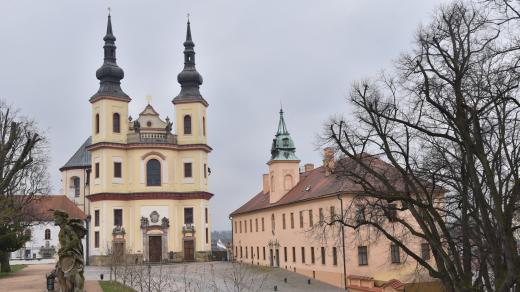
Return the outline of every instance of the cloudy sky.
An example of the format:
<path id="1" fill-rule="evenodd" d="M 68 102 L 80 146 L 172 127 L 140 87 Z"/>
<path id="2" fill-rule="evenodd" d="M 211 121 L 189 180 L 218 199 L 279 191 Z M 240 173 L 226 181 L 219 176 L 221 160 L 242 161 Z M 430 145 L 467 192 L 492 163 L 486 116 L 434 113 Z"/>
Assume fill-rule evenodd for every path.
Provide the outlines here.
<path id="1" fill-rule="evenodd" d="M 146 95 L 153 96 L 152 104 L 163 117 L 174 115 L 171 100 L 181 90 L 175 78 L 183 67 L 182 46 L 185 37 L 186 13 L 190 13 L 197 60 L 197 68 L 204 78 L 201 92 L 210 105 L 208 112 L 208 126 L 209 144 L 215 149 L 210 155 L 210 191 L 215 194 L 211 201 L 214 230 L 230 229 L 228 215 L 261 189 L 261 173 L 266 172 L 272 138 L 277 126 L 280 101 L 286 113 L 286 121 L 297 148 L 297 154 L 303 163 L 322 164 L 316 138 L 324 122 L 333 114 L 350 115 L 350 108 L 345 99 L 352 81 L 376 75 L 381 69 L 388 68 L 400 53 L 410 49 L 415 32 L 421 23 L 426 23 L 440 0 L 430 0 L 244 1 L 18 1 L 0 1 L 0 97 L 37 121 L 47 133 L 51 147 L 50 172 L 55 195 L 60 192 L 59 169 L 90 134 L 90 97 L 100 87 L 94 73 L 102 62 L 102 40 L 106 27 L 107 7 L 111 6 L 114 32 L 116 38 L 118 64 L 126 71 L 122 87 L 133 99 L 129 107 L 132 116 L 136 117 L 146 104 Z"/>

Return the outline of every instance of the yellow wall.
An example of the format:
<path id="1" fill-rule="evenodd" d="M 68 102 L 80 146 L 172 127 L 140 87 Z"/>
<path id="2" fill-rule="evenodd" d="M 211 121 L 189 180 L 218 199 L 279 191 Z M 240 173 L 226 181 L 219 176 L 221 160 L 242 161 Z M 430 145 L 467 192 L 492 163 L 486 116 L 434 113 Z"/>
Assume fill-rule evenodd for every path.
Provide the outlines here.
<path id="1" fill-rule="evenodd" d="M 193 218 L 195 229 L 195 251 L 211 251 L 211 233 L 208 231 L 208 243 L 205 242 L 205 227 L 211 231 L 211 214 L 208 210 L 208 224 L 205 223 L 205 208 L 209 208 L 209 201 L 201 199 L 194 200 L 144 200 L 122 201 L 97 201 L 91 203 L 92 225 L 92 236 L 90 237 L 91 255 L 105 255 L 107 246 L 111 243 L 114 224 L 114 209 L 123 209 L 123 227 L 126 232 L 125 238 L 127 251 L 139 254 L 143 252 L 143 237 L 140 222 L 141 216 L 149 216 L 149 210 L 159 210 L 160 218 L 165 217 L 169 217 L 170 227 L 168 233 L 168 251 L 178 252 L 182 252 L 182 242 L 183 238 L 182 227 L 184 223 L 184 207 L 192 207 L 194 211 Z M 95 248 L 93 235 L 96 231 L 100 232 L 100 244 L 99 248 Z M 94 217 L 95 210 L 100 210 L 100 222 L 99 226 L 95 226 Z M 167 209 L 167 215 L 162 211 L 162 207 Z"/>
<path id="2" fill-rule="evenodd" d="M 92 131 L 92 142 L 93 144 L 101 142 L 126 143 L 128 128 L 128 102 L 120 101 L 109 99 L 101 99 L 96 101 L 92 105 L 92 115 L 91 119 Z M 119 113 L 120 117 L 120 133 L 114 133 L 112 119 L 114 113 Z M 96 114 L 99 114 L 100 120 L 99 133 L 96 133 L 96 127 L 95 122 L 96 118 Z"/>
<path id="3" fill-rule="evenodd" d="M 88 215 L 88 206 L 89 204 L 88 199 L 85 199 L 85 194 L 88 195 L 89 193 L 89 186 L 86 186 L 85 183 L 87 176 L 86 170 L 81 168 L 75 169 L 69 169 L 61 171 L 61 193 L 65 195 L 79 207 L 83 211 Z M 73 181 L 72 177 L 79 177 L 80 181 L 80 196 L 78 197 L 75 196 Z"/>
<path id="4" fill-rule="evenodd" d="M 92 181 L 91 194 L 102 193 L 155 192 L 179 192 L 208 191 L 208 179 L 204 177 L 204 165 L 208 166 L 207 153 L 202 150 L 194 150 L 180 151 L 150 147 L 146 149 L 123 149 L 103 148 L 92 151 Z M 146 186 L 146 163 L 151 159 L 157 159 L 161 164 L 161 186 Z M 114 178 L 114 162 L 122 162 L 122 179 Z M 184 162 L 192 162 L 192 178 L 184 178 Z M 99 178 L 95 178 L 95 163 L 100 163 L 100 173 Z"/>
<path id="5" fill-rule="evenodd" d="M 180 145 L 191 144 L 206 144 L 207 140 L 208 128 L 206 114 L 206 107 L 201 103 L 180 103 L 175 105 L 176 119 L 175 123 L 177 138 L 178 136 L 178 142 Z M 190 115 L 192 122 L 192 135 L 184 135 L 184 116 Z M 206 119 L 206 135 L 204 135 L 203 130 L 203 119 Z"/>

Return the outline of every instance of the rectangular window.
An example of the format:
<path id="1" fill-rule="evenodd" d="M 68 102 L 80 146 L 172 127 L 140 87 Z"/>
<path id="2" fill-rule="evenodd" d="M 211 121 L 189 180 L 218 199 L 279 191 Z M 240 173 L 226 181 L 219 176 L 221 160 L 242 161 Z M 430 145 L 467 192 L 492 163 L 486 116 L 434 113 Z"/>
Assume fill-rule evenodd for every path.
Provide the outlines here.
<path id="1" fill-rule="evenodd" d="M 386 212 L 388 214 L 386 214 L 388 218 L 389 222 L 396 222 L 397 220 L 397 213 L 396 204 L 388 204 Z"/>
<path id="2" fill-rule="evenodd" d="M 238 233 L 237 225 L 237 221 L 234 221 L 234 230 L 235 228 L 234 233 Z"/>
<path id="3" fill-rule="evenodd" d="M 192 178 L 192 163 L 190 162 L 186 163 L 184 163 L 184 177 L 187 178 Z"/>
<path id="4" fill-rule="evenodd" d="M 255 231 L 258 232 L 258 218 L 255 218 Z"/>
<path id="5" fill-rule="evenodd" d="M 262 228 L 262 233 L 264 230 L 264 219 L 262 216 L 261 224 Z"/>
<path id="6" fill-rule="evenodd" d="M 249 222 L 250 224 L 250 232 L 253 232 L 252 224 L 252 220 L 251 218 Z"/>
<path id="7" fill-rule="evenodd" d="M 300 222 L 300 228 L 303 228 L 304 226 L 304 220 L 303 211 L 301 211 L 299 212 Z"/>
<path id="8" fill-rule="evenodd" d="M 184 223 L 187 224 L 193 224 L 193 208 L 189 207 L 191 208 L 184 208 Z"/>
<path id="9" fill-rule="evenodd" d="M 315 256 L 314 247 L 309 248 L 311 249 L 311 263 L 314 264 L 315 262 Z"/>
<path id="10" fill-rule="evenodd" d="M 257 245 L 257 258 L 259 261 L 260 257 L 259 247 Z"/>
<path id="11" fill-rule="evenodd" d="M 114 178 L 121 178 L 122 176 L 122 163 L 120 162 L 114 162 Z"/>
<path id="12" fill-rule="evenodd" d="M 301 257 L 302 263 L 305 263 L 305 247 L 301 247 Z"/>
<path id="13" fill-rule="evenodd" d="M 335 214 L 335 208 L 334 206 L 330 206 L 330 215 L 331 221 L 334 220 Z"/>
<path id="14" fill-rule="evenodd" d="M 240 233 L 242 233 L 242 221 L 239 222 L 240 229 Z"/>
<path id="15" fill-rule="evenodd" d="M 400 263 L 400 253 L 399 246 L 395 244 L 391 244 L 390 246 L 391 250 L 391 259 L 392 263 Z"/>
<path id="16" fill-rule="evenodd" d="M 99 231 L 95 231 L 94 234 L 94 246 L 95 248 L 99 248 L 100 238 L 100 236 Z"/>
<path id="17" fill-rule="evenodd" d="M 238 257 L 238 248 L 239 247 L 235 246 L 235 256 Z"/>
<path id="18" fill-rule="evenodd" d="M 337 265 L 337 248 L 335 247 L 334 246 L 332 250 L 333 260 L 333 265 Z"/>
<path id="19" fill-rule="evenodd" d="M 207 228 L 205 228 L 205 239 L 207 245 L 209 242 L 209 229 Z"/>
<path id="20" fill-rule="evenodd" d="M 428 243 L 422 243 L 421 246 L 421 256 L 423 260 L 429 260 L 430 258 L 430 247 Z"/>
<path id="21" fill-rule="evenodd" d="M 292 256 L 293 262 L 296 262 L 296 256 L 295 247 L 292 247 Z"/>
<path id="22" fill-rule="evenodd" d="M 266 258 L 265 245 L 263 248 L 263 259 L 265 262 Z"/>
<path id="23" fill-rule="evenodd" d="M 313 225 L 313 212 L 311 208 L 309 211 L 309 227 L 312 227 Z"/>
<path id="24" fill-rule="evenodd" d="M 250 247 L 251 251 L 251 259 L 255 259 L 254 258 L 253 246 Z"/>
<path id="25" fill-rule="evenodd" d="M 205 223 L 208 223 L 208 208 L 205 208 Z"/>
<path id="26" fill-rule="evenodd" d="M 286 228 L 286 217 L 285 215 L 287 214 L 283 213 L 282 216 L 282 226 L 285 231 Z"/>
<path id="27" fill-rule="evenodd" d="M 355 217 L 356 223 L 356 224 L 360 224 L 364 222 L 365 220 L 365 207 L 361 205 L 357 206 Z"/>
<path id="28" fill-rule="evenodd" d="M 121 209 L 115 209 L 113 210 L 114 214 L 114 226 L 121 226 L 123 225 L 122 214 L 123 210 Z"/>
<path id="29" fill-rule="evenodd" d="M 94 215 L 94 226 L 99 226 L 100 224 L 100 210 L 95 210 Z"/>
<path id="30" fill-rule="evenodd" d="M 319 208 L 319 223 L 322 224 L 324 223 L 324 217 L 323 208 Z"/>
<path id="31" fill-rule="evenodd" d="M 287 247 L 284 247 L 284 259 L 286 263 L 288 259 L 287 251 Z"/>
<path id="32" fill-rule="evenodd" d="M 325 265 L 326 263 L 325 252 L 325 248 L 323 247 L 321 247 L 321 259 L 322 265 Z"/>
<path id="33" fill-rule="evenodd" d="M 291 211 L 290 215 L 291 227 L 291 229 L 294 229 L 294 215 Z"/>
<path id="34" fill-rule="evenodd" d="M 243 256 L 243 250 L 241 245 L 240 250 L 240 258 L 244 257 Z"/>
<path id="35" fill-rule="evenodd" d="M 247 233 L 247 220 L 245 220 L 244 223 L 244 233 Z"/>
<path id="36" fill-rule="evenodd" d="M 204 173 L 204 178 L 207 178 L 207 165 L 205 164 L 203 165 L 204 169 L 203 171 Z"/>
<path id="37" fill-rule="evenodd" d="M 99 162 L 96 162 L 95 165 L 95 178 L 99 178 L 100 176 L 100 167 Z"/>
<path id="38" fill-rule="evenodd" d="M 245 257 L 247 260 L 248 256 L 248 249 L 249 248 L 245 247 Z"/>
<path id="39" fill-rule="evenodd" d="M 364 265 L 368 265 L 368 261 L 367 246 L 359 246 L 358 249 L 358 263 L 360 266 Z"/>

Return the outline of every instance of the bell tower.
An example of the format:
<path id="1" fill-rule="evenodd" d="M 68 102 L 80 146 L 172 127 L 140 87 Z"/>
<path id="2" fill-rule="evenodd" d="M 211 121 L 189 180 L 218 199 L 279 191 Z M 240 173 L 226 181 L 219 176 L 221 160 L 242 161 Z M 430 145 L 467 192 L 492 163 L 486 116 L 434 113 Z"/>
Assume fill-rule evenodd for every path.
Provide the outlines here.
<path id="1" fill-rule="evenodd" d="M 178 139 L 178 144 L 207 144 L 207 137 L 206 110 L 208 106 L 207 102 L 200 93 L 199 88 L 203 81 L 202 77 L 195 67 L 195 58 L 194 43 L 192 39 L 190 23 L 188 19 L 187 28 L 186 39 L 184 43 L 184 69 L 178 74 L 177 79 L 181 87 L 181 91 L 172 101 L 175 107 L 176 119 L 176 132 Z"/>
<path id="2" fill-rule="evenodd" d="M 271 158 L 268 163 L 269 169 L 269 197 L 270 203 L 274 203 L 278 201 L 291 189 L 299 182 L 299 166 L 300 160 L 296 157 L 295 152 L 296 149 L 293 141 L 287 129 L 284 118 L 284 113 L 281 108 L 279 114 L 280 114 L 277 132 L 273 141 L 271 151 Z"/>
<path id="3" fill-rule="evenodd" d="M 111 17 L 110 12 L 108 17 L 106 34 L 103 39 L 105 41 L 104 48 L 104 61 L 102 65 L 96 72 L 96 76 L 100 81 L 100 88 L 89 100 L 92 106 L 92 144 L 101 142 L 126 143 L 128 128 L 127 118 L 128 116 L 128 104 L 131 99 L 121 88 L 121 81 L 124 77 L 124 71 L 116 64 L 116 54 L 115 37 L 112 30 Z"/>

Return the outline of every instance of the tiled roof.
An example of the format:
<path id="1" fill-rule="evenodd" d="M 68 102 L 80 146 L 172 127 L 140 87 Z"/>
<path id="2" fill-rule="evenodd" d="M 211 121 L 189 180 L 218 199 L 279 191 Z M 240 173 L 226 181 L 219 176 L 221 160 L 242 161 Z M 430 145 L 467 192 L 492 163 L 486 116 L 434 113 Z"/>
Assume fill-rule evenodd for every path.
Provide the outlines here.
<path id="1" fill-rule="evenodd" d="M 67 163 L 60 168 L 60 172 L 62 170 L 76 168 L 86 168 L 91 166 L 91 156 L 90 152 L 85 149 L 92 143 L 91 137 L 88 137 L 86 140 L 68 161 Z"/>
<path id="2" fill-rule="evenodd" d="M 233 215 L 255 211 L 266 208 L 290 204 L 333 195 L 347 193 L 359 193 L 364 191 L 363 187 L 359 184 L 351 177 L 342 176 L 340 169 L 348 169 L 351 171 L 361 168 L 351 159 L 345 158 L 336 162 L 336 172 L 326 176 L 325 166 L 322 166 L 317 168 L 300 174 L 300 181 L 278 201 L 272 204 L 269 203 L 269 193 L 260 192 L 242 206 L 229 215 Z M 363 159 L 381 174 L 385 175 L 386 177 L 398 191 L 405 191 L 405 185 L 401 176 L 395 168 L 389 164 L 374 156 L 367 156 Z M 366 180 L 370 181 L 375 188 L 385 189 L 384 185 L 378 180 L 360 170 L 355 172 L 361 175 L 366 175 Z"/>
<path id="3" fill-rule="evenodd" d="M 64 211 L 69 214 L 69 217 L 83 220 L 86 219 L 85 213 L 80 209 L 69 199 L 64 195 L 50 195 L 46 196 L 40 196 L 31 201 L 26 208 L 26 212 L 36 219 L 46 221 L 53 221 L 53 214 L 54 210 L 60 210 Z"/>

